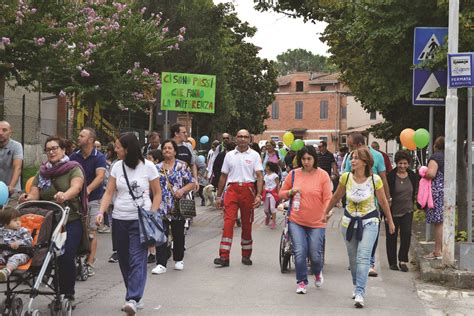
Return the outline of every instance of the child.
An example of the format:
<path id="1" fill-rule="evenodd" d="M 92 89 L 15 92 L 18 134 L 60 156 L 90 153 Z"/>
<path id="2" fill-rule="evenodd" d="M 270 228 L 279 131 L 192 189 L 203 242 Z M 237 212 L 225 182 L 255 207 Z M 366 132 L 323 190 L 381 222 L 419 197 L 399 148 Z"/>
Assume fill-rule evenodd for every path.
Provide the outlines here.
<path id="1" fill-rule="evenodd" d="M 155 165 L 159 163 L 164 160 L 163 155 L 161 150 L 157 149 L 155 150 L 153 150 L 147 153 L 146 159 L 149 160 L 155 164 Z"/>
<path id="2" fill-rule="evenodd" d="M 276 214 L 278 202 L 278 192 L 280 183 L 278 174 L 279 170 L 278 164 L 273 162 L 267 162 L 265 169 L 264 184 L 264 190 L 263 194 L 264 200 L 264 210 L 266 215 L 265 224 L 269 226 L 270 216 L 272 220 L 271 229 L 275 229 L 276 225 Z"/>
<path id="3" fill-rule="evenodd" d="M 26 263 L 31 258 L 28 254 L 12 252 L 21 246 L 32 246 L 32 237 L 26 228 L 21 227 L 20 212 L 12 207 L 7 207 L 2 211 L 0 211 L 0 223 L 3 227 L 0 228 L 0 244 L 8 245 L 13 250 L 2 250 L 0 253 L 0 265 L 6 265 L 6 267 L 0 270 L 0 281 L 6 281 L 10 274 L 20 266 Z"/>

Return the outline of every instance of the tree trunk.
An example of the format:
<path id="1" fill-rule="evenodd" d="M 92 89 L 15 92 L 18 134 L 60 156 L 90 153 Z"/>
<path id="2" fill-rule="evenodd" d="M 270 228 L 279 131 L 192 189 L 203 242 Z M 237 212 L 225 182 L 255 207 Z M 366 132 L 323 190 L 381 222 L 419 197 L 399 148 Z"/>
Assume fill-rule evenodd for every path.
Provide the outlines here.
<path id="1" fill-rule="evenodd" d="M 466 149 L 470 151 L 471 147 L 470 144 L 465 145 L 467 137 L 467 106 L 460 100 L 458 111 L 457 149 L 457 199 L 458 223 L 457 227 L 458 231 L 467 231 L 467 189 L 467 154 Z"/>

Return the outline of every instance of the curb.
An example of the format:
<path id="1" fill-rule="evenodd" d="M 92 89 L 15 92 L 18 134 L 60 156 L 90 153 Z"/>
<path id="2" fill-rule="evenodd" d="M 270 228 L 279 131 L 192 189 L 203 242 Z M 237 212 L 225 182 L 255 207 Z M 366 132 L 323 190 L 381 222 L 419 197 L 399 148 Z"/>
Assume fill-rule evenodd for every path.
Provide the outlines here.
<path id="1" fill-rule="evenodd" d="M 423 256 L 432 250 L 427 248 L 432 246 L 423 246 L 413 234 L 412 236 L 412 245 L 414 248 L 414 253 L 416 261 L 419 267 L 421 279 L 426 282 L 433 282 L 444 286 L 462 289 L 470 289 L 474 288 L 474 272 L 461 270 L 456 269 L 452 267 L 443 267 L 440 260 L 426 260 Z"/>

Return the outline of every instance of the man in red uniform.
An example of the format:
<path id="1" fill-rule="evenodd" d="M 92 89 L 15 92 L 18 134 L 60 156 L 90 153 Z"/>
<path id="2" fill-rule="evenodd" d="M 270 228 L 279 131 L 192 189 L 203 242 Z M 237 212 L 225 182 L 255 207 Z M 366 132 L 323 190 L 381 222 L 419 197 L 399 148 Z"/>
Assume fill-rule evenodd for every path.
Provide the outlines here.
<path id="1" fill-rule="evenodd" d="M 261 194 L 263 186 L 263 168 L 260 155 L 249 147 L 250 139 L 250 133 L 246 130 L 240 130 L 236 135 L 237 148 L 229 152 L 225 157 L 221 172 L 218 188 L 216 202 L 216 207 L 221 208 L 224 203 L 224 229 L 219 250 L 219 258 L 214 259 L 214 264 L 223 267 L 229 266 L 229 258 L 233 235 L 233 230 L 239 208 L 241 212 L 242 232 L 241 236 L 242 256 L 242 263 L 246 265 L 253 265 L 250 258 L 252 251 L 252 234 L 253 210 L 260 205 L 262 198 Z M 228 186 L 225 195 L 224 202 L 222 202 L 222 194 L 226 185 Z M 255 180 L 257 185 L 255 190 Z"/>

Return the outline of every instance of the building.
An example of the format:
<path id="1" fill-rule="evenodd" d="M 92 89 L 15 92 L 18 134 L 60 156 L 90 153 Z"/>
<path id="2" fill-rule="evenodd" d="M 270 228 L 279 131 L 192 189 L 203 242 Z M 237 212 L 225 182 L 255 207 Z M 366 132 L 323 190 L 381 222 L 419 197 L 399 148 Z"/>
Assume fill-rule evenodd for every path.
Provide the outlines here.
<path id="1" fill-rule="evenodd" d="M 271 117 L 264 122 L 268 129 L 261 135 L 255 135 L 254 141 L 267 140 L 281 140 L 284 133 L 290 130 L 298 139 L 319 139 L 327 141 L 329 151 L 337 151 L 340 144 L 346 142 L 341 137 L 341 131 L 347 129 L 347 96 L 349 92 L 339 80 L 339 74 L 317 73 L 304 72 L 287 75 L 278 78 L 279 87 L 275 95 L 275 101 L 267 108 Z"/>
<path id="2" fill-rule="evenodd" d="M 306 140 L 313 139 L 325 140 L 328 144 L 328 149 L 333 152 L 337 151 L 341 145 L 347 145 L 347 136 L 354 131 L 360 132 L 366 136 L 368 146 L 374 141 L 378 142 L 381 150 L 393 154 L 398 148 L 395 141 L 386 142 L 381 139 L 377 139 L 367 131 L 372 125 L 385 121 L 379 112 L 367 113 L 361 105 L 339 79 L 339 73 L 322 73 L 300 72 L 278 77 L 279 88 L 275 94 L 275 101 L 267 108 L 270 118 L 265 121 L 266 131 L 253 137 L 255 142 L 272 139 L 276 141 L 281 140 L 284 133 L 290 130 L 297 138 Z"/>

